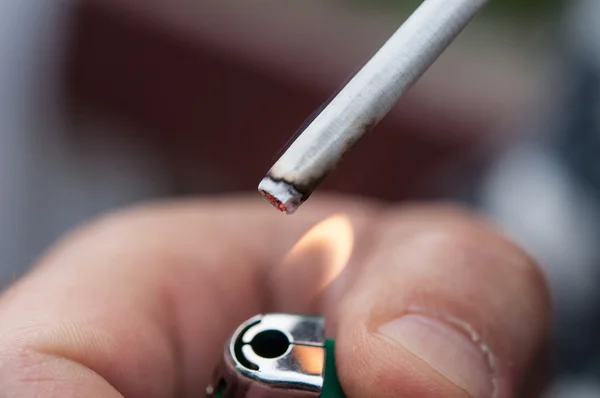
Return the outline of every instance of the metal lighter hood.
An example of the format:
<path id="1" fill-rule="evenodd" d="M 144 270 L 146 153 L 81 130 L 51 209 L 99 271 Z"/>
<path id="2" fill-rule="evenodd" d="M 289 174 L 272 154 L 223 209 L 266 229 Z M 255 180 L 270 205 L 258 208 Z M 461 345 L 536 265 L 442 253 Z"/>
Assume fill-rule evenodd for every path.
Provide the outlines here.
<path id="1" fill-rule="evenodd" d="M 207 396 L 218 398 L 269 398 L 273 397 L 310 398 L 323 397 L 327 353 L 326 346 L 324 319 L 320 317 L 285 314 L 266 314 L 253 317 L 239 326 L 226 344 L 222 361 L 216 373 L 212 384 L 207 389 Z M 331 372 L 337 382 L 335 372 Z"/>

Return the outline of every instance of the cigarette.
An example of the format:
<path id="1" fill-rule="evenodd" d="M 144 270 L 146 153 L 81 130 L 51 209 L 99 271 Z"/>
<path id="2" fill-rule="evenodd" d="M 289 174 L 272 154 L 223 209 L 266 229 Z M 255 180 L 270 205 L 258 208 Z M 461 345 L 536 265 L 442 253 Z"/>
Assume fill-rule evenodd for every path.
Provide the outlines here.
<path id="1" fill-rule="evenodd" d="M 271 168 L 260 183 L 258 190 L 277 209 L 288 214 L 294 213 L 309 197 L 322 180 L 340 163 L 343 157 L 357 142 L 364 135 L 375 127 L 399 99 L 433 63 L 472 19 L 487 0 L 425 0 L 419 7 L 350 81 L 307 126 Z"/>

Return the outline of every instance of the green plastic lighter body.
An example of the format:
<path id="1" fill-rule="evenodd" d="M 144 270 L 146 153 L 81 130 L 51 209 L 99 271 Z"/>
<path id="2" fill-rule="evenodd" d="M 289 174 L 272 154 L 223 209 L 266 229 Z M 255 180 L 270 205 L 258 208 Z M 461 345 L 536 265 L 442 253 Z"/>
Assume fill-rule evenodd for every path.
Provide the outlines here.
<path id="1" fill-rule="evenodd" d="M 335 341 L 332 339 L 326 339 L 325 342 L 326 357 L 325 362 L 324 377 L 323 388 L 321 392 L 320 398 L 344 398 L 345 396 L 338 378 L 337 374 L 335 356 Z"/>

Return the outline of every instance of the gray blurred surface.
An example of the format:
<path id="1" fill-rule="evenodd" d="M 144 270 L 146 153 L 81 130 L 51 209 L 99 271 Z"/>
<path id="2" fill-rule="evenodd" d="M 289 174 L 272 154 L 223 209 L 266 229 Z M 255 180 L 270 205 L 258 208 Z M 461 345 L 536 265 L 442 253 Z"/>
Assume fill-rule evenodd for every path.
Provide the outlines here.
<path id="1" fill-rule="evenodd" d="M 4 285 L 18 275 L 53 241 L 62 233 L 77 224 L 106 210 L 164 193 L 165 181 L 162 169 L 153 163 L 152 157 L 139 144 L 112 139 L 120 133 L 123 127 L 99 118 L 80 118 L 76 124 L 68 123 L 62 108 L 57 84 L 62 58 L 64 36 L 68 30 L 69 16 L 69 2 L 48 0 L 3 0 L 0 4 L 0 258 L 0 285 Z M 76 148 L 66 139 L 68 130 L 74 128 L 85 130 L 85 137 L 99 137 L 95 140 L 79 140 Z"/>

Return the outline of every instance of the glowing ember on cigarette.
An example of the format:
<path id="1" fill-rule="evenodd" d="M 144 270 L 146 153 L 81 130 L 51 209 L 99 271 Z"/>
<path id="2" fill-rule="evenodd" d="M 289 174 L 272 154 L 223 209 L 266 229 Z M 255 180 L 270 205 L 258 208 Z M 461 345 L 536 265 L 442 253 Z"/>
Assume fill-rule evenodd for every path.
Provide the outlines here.
<path id="1" fill-rule="evenodd" d="M 266 177 L 259 185 L 259 190 L 266 200 L 270 203 L 277 209 L 288 214 L 292 214 L 298 208 L 302 201 L 298 199 L 301 195 L 297 192 L 293 186 L 283 181 L 275 181 Z"/>
<path id="2" fill-rule="evenodd" d="M 266 191 L 262 190 L 259 192 L 261 192 L 267 201 L 271 203 L 274 207 L 283 212 L 287 213 L 287 209 L 285 205 L 278 200 L 272 195 Z"/>

